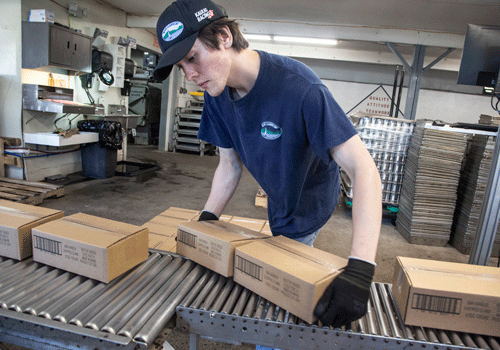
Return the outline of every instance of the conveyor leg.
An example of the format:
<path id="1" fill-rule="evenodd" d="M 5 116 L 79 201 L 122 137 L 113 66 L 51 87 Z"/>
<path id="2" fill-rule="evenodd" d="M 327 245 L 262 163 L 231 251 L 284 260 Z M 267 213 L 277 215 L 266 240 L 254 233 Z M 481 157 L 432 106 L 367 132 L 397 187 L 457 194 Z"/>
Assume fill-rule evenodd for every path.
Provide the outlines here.
<path id="1" fill-rule="evenodd" d="M 189 350 L 196 350 L 198 349 L 199 341 L 199 336 L 196 334 L 191 333 L 190 335 L 190 339 Z"/>

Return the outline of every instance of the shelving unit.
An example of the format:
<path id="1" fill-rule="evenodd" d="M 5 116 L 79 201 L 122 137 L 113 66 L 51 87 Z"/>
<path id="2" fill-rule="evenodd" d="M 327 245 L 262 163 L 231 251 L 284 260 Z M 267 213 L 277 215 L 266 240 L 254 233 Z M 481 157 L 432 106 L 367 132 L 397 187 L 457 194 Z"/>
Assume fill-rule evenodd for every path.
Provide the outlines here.
<path id="1" fill-rule="evenodd" d="M 179 150 L 183 150 L 197 152 L 202 156 L 207 152 L 210 152 L 214 150 L 214 146 L 197 138 L 200 124 L 203 107 L 203 101 L 188 100 L 185 107 L 177 107 L 175 115 L 174 134 L 173 138 L 174 144 L 173 151 Z"/>

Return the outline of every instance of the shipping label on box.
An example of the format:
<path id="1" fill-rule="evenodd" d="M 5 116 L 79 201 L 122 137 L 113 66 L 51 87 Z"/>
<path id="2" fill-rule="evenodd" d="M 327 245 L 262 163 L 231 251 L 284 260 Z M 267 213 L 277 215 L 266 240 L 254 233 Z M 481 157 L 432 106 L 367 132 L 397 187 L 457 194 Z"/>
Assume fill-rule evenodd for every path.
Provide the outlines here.
<path id="1" fill-rule="evenodd" d="M 148 258 L 148 230 L 137 226 L 80 213 L 41 225 L 33 229 L 33 260 L 103 282 L 109 282 Z"/>
<path id="2" fill-rule="evenodd" d="M 234 249 L 238 246 L 244 245 L 255 240 L 270 238 L 267 235 L 251 230 L 223 221 L 193 221 L 178 225 L 177 245 L 177 253 L 186 257 L 226 277 L 233 276 L 234 256 Z"/>
<path id="3" fill-rule="evenodd" d="M 234 281 L 254 292 L 309 323 L 313 323 L 315 319 L 313 312 L 319 299 L 328 285 L 339 274 L 339 269 L 346 266 L 348 260 L 281 236 L 261 240 L 255 241 L 245 245 L 237 247 L 235 251 Z"/>
<path id="4" fill-rule="evenodd" d="M 392 290 L 400 313 L 405 323 L 409 325 L 494 336 L 500 336 L 500 269 L 493 267 L 401 257 L 397 256 Z"/>
<path id="5" fill-rule="evenodd" d="M 63 211 L 51 209 L 24 204 L 17 203 L 5 200 L 0 200 L 0 256 L 21 260 L 26 258 L 32 255 L 32 228 L 52 220 L 61 219 L 64 215 Z"/>

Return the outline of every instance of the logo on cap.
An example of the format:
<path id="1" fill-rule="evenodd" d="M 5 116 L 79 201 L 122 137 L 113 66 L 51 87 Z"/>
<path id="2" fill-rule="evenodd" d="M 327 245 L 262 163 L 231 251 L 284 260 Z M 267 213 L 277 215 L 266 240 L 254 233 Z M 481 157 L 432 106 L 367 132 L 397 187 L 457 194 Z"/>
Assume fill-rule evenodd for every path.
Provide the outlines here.
<path id="1" fill-rule="evenodd" d="M 214 14 L 213 10 L 209 10 L 206 8 L 203 9 L 195 13 L 195 15 L 197 19 L 198 22 L 200 22 L 205 19 L 207 18 L 209 19 L 213 17 L 214 15 Z"/>
<path id="2" fill-rule="evenodd" d="M 162 32 L 162 37 L 164 41 L 171 41 L 178 37 L 182 32 L 184 28 L 184 26 L 181 22 L 177 21 L 173 22 L 172 22 L 165 27 Z"/>

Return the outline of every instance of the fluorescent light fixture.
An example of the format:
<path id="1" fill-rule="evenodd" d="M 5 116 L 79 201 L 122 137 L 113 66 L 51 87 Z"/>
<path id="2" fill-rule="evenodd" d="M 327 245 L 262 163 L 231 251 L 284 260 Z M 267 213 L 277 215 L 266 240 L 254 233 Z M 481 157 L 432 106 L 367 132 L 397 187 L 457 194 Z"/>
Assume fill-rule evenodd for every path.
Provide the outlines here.
<path id="1" fill-rule="evenodd" d="M 244 37 L 248 40 L 265 41 L 271 41 L 272 39 L 273 38 L 269 35 L 248 34 L 247 34 L 243 34 Z"/>
<path id="2" fill-rule="evenodd" d="M 338 44 L 338 40 L 332 39 L 311 38 L 301 37 L 277 36 L 268 35 L 252 34 L 243 34 L 247 40 L 256 41 L 270 41 L 292 43 L 305 44 L 314 45 L 318 45 L 333 46 Z"/>
<path id="3" fill-rule="evenodd" d="M 338 44 L 338 40 L 330 39 L 313 38 L 299 37 L 278 36 L 274 36 L 274 41 L 293 43 L 309 44 L 318 45 L 324 45 L 333 46 Z"/>

